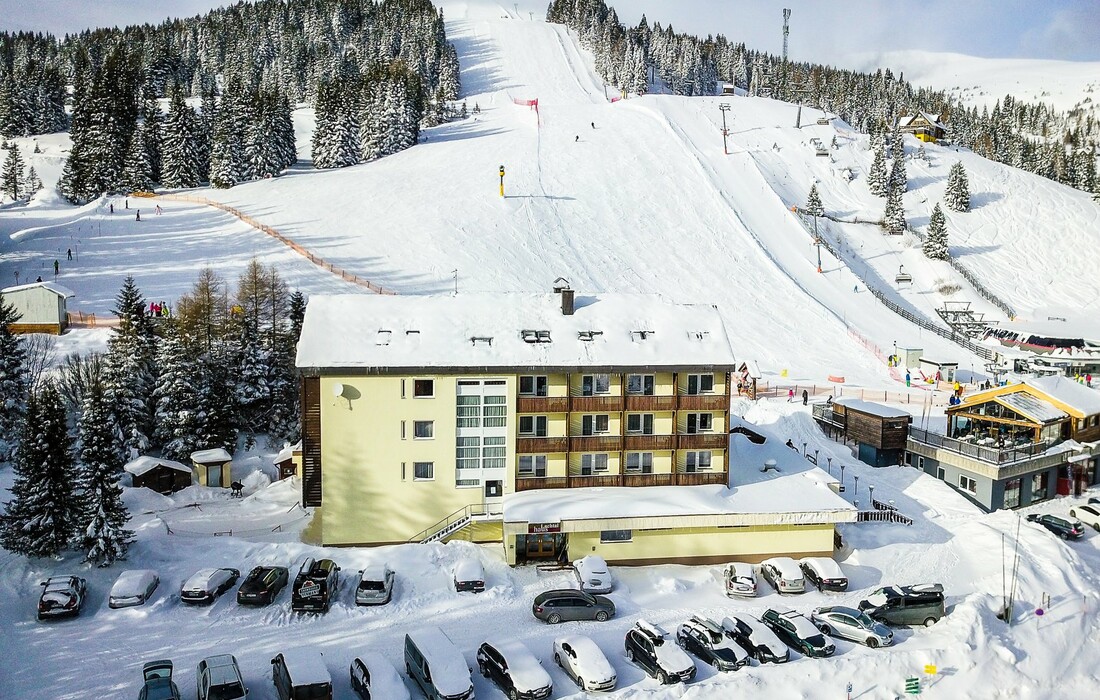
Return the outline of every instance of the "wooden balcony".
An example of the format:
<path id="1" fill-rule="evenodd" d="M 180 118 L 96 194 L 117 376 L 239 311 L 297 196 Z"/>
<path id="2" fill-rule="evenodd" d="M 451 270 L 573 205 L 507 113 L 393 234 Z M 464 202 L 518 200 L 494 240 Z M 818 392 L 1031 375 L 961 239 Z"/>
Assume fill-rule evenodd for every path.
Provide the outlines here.
<path id="1" fill-rule="evenodd" d="M 635 395 L 628 394 L 625 398 L 625 411 L 670 411 L 677 409 L 677 396 Z"/>
<path id="2" fill-rule="evenodd" d="M 629 487 L 664 486 L 674 485 L 674 475 L 669 473 L 652 474 L 630 473 L 623 474 L 623 485 Z"/>
<path id="3" fill-rule="evenodd" d="M 521 396 L 517 398 L 517 413 L 563 413 L 570 411 L 570 401 L 569 397 L 543 397 Z"/>
<path id="4" fill-rule="evenodd" d="M 723 450 L 728 448 L 729 437 L 725 432 L 715 433 L 683 434 L 677 436 L 678 449 L 685 450 Z"/>
<path id="5" fill-rule="evenodd" d="M 671 450 L 676 448 L 676 435 L 638 435 L 627 434 L 624 439 L 625 445 L 624 449 L 632 451 L 647 450 Z"/>
<path id="6" fill-rule="evenodd" d="M 622 396 L 574 396 L 570 398 L 572 412 L 617 412 L 623 410 L 624 401 Z"/>
<path id="7" fill-rule="evenodd" d="M 613 487 L 622 485 L 622 475 L 588 475 L 584 476 L 570 476 L 568 480 L 570 488 L 598 487 Z"/>
<path id="8" fill-rule="evenodd" d="M 707 471 L 709 472 L 679 473 L 674 474 L 674 480 L 676 485 L 728 485 L 729 475 L 724 471 Z"/>
<path id="9" fill-rule="evenodd" d="M 568 452 L 569 439 L 566 437 L 517 437 L 516 444 L 516 452 L 519 454 L 539 454 Z"/>
<path id="10" fill-rule="evenodd" d="M 680 410 L 697 410 L 728 411 L 730 404 L 730 397 L 725 394 L 703 394 L 699 395 L 682 395 L 678 397 L 678 405 Z"/>
<path id="11" fill-rule="evenodd" d="M 565 488 L 570 485 L 567 477 L 517 477 L 515 481 L 515 489 L 517 492 L 536 489 Z"/>
<path id="12" fill-rule="evenodd" d="M 597 435 L 595 436 L 574 436 L 569 438 L 570 445 L 569 449 L 573 452 L 617 452 L 623 450 L 623 440 L 622 436 L 616 435 Z"/>

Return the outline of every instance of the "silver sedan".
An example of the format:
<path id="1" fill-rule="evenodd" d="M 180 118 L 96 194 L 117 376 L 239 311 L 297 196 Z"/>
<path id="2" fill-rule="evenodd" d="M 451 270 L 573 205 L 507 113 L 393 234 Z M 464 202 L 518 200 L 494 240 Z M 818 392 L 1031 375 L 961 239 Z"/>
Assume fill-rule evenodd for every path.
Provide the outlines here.
<path id="1" fill-rule="evenodd" d="M 865 613 L 853 608 L 842 606 L 817 607 L 810 616 L 813 623 L 825 634 L 857 642 L 872 648 L 891 645 L 893 641 L 893 633 L 886 625 L 874 621 Z"/>

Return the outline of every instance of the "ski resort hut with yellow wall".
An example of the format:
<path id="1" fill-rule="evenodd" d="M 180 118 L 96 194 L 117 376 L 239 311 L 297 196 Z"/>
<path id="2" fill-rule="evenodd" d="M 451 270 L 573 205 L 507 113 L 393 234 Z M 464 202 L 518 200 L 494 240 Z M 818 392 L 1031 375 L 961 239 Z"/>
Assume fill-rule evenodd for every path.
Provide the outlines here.
<path id="1" fill-rule="evenodd" d="M 0 290 L 4 302 L 13 306 L 20 317 L 16 323 L 10 324 L 9 329 L 11 333 L 41 333 L 59 335 L 68 328 L 67 299 L 75 297 L 75 292 L 55 282 L 37 282 L 7 288 Z"/>
<path id="2" fill-rule="evenodd" d="M 922 141 L 932 143 L 945 138 L 947 134 L 947 128 L 945 124 L 946 115 L 937 116 L 919 111 L 912 115 L 903 115 L 899 120 L 899 128 L 901 132 L 911 134 Z"/>

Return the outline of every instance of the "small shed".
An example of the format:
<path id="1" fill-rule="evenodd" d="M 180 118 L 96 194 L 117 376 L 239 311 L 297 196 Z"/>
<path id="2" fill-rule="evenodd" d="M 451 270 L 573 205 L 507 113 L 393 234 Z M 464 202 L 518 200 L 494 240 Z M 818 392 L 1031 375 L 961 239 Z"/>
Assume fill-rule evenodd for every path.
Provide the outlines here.
<path id="1" fill-rule="evenodd" d="M 736 89 L 735 84 L 731 83 L 723 83 L 721 89 L 721 95 L 726 96 L 732 96 L 736 95 Z"/>
<path id="2" fill-rule="evenodd" d="M 136 487 L 144 487 L 163 494 L 170 494 L 192 485 L 193 472 L 191 467 L 175 461 L 147 456 L 140 456 L 124 465 L 124 470 L 131 475 L 132 485 Z"/>
<path id="3" fill-rule="evenodd" d="M 67 299 L 75 296 L 74 291 L 54 282 L 37 282 L 1 289 L 0 293 L 6 303 L 13 305 L 21 317 L 18 322 L 11 324 L 9 328 L 12 333 L 45 333 L 59 335 L 65 331 L 68 325 Z"/>
<path id="4" fill-rule="evenodd" d="M 896 465 L 902 462 L 908 436 L 908 428 L 912 421 L 912 416 L 904 410 L 858 399 L 842 397 L 833 401 L 832 424 L 841 426 L 845 439 L 851 439 L 857 443 L 859 460 L 876 467 Z"/>
<path id="5" fill-rule="evenodd" d="M 958 362 L 953 362 L 941 361 L 925 357 L 919 358 L 919 365 L 920 371 L 926 380 L 937 381 L 942 381 L 953 383 L 956 379 L 956 372 L 958 368 Z"/>
<path id="6" fill-rule="evenodd" d="M 281 480 L 297 475 L 299 472 L 302 459 L 302 442 L 298 440 L 297 444 L 285 446 L 275 457 L 273 461 L 278 471 L 278 479 Z"/>
<path id="7" fill-rule="evenodd" d="M 191 458 L 199 484 L 206 486 L 227 488 L 232 484 L 231 471 L 231 456 L 223 447 L 193 452 Z"/>

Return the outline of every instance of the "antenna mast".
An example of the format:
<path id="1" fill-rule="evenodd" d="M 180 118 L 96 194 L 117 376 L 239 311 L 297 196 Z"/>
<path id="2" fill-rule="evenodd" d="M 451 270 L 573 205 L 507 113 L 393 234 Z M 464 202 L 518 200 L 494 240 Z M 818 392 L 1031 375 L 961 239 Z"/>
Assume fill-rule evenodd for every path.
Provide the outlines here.
<path id="1" fill-rule="evenodd" d="M 783 8 L 783 60 L 785 64 L 788 59 L 788 46 L 789 24 L 789 20 L 791 13 L 791 9 Z"/>

